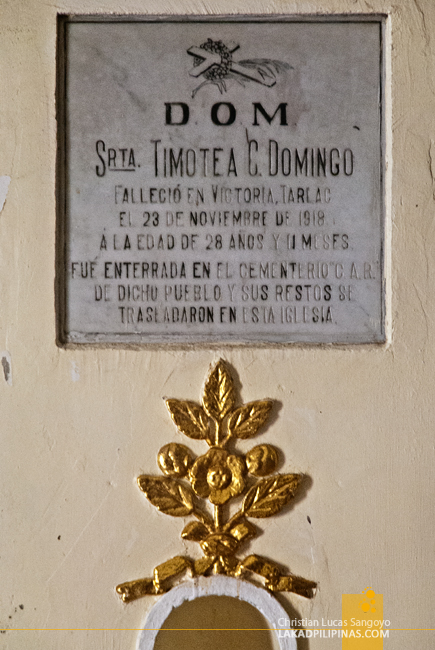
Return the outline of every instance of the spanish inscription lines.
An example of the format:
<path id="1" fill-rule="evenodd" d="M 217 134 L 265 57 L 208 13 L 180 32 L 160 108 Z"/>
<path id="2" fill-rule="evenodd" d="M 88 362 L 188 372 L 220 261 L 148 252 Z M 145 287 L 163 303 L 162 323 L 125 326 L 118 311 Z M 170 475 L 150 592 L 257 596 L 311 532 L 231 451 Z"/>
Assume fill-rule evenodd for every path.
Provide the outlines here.
<path id="1" fill-rule="evenodd" d="M 171 186 L 125 186 L 117 183 L 114 188 L 114 205 L 132 205 L 147 204 L 163 206 L 179 204 L 183 201 L 190 205 L 200 206 L 206 203 L 244 205 L 248 207 L 252 205 L 289 204 L 316 204 L 329 203 L 331 199 L 331 191 L 330 187 L 290 186 L 286 184 L 249 186 L 230 186 L 211 183 L 209 186 L 191 186 L 183 187 L 179 185 Z"/>
<path id="2" fill-rule="evenodd" d="M 218 328 L 231 326 L 268 327 L 330 326 L 338 316 L 337 305 L 354 302 L 358 297 L 358 280 L 375 280 L 374 263 L 352 260 L 353 236 L 337 227 L 333 195 L 330 187 L 311 185 L 301 187 L 280 183 L 238 186 L 207 182 L 200 185 L 129 186 L 117 183 L 113 186 L 113 206 L 95 249 L 97 254 L 93 261 L 71 263 L 71 278 L 93 279 L 93 302 L 116 310 L 118 323 L 128 331 L 146 331 L 154 326 L 199 328 L 211 325 Z M 319 253 L 335 256 L 337 252 L 352 254 L 341 261 L 319 258 Z"/>
<path id="3" fill-rule="evenodd" d="M 95 304 L 113 305 L 117 311 L 117 320 L 126 330 L 145 331 L 155 325 L 201 327 L 208 324 L 219 327 L 235 324 L 257 327 L 281 325 L 296 326 L 307 324 L 327 327 L 333 323 L 337 312 L 336 305 L 353 302 L 358 295 L 357 280 L 375 280 L 374 263 L 347 260 L 318 259 L 319 252 L 331 255 L 352 250 L 352 237 L 336 227 L 331 188 L 318 186 L 297 187 L 285 184 L 236 186 L 211 183 L 195 186 L 128 186 L 116 183 L 113 188 L 113 208 L 98 242 L 96 259 L 85 262 L 71 262 L 71 278 L 93 279 L 93 300 Z M 312 262 L 298 259 L 301 255 L 314 257 Z M 248 254 L 249 258 L 242 261 L 238 256 Z M 222 255 L 222 261 L 216 260 L 216 255 Z M 186 261 L 179 260 L 185 253 Z"/>

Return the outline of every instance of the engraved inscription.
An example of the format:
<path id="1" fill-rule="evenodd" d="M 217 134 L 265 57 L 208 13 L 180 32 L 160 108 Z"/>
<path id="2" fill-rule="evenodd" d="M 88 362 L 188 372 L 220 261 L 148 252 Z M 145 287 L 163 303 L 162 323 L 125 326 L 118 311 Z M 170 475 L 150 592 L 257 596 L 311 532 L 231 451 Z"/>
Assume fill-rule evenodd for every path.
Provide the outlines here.
<path id="1" fill-rule="evenodd" d="M 190 342 L 194 341 L 352 343 L 384 341 L 382 159 L 380 98 L 382 94 L 379 56 L 382 24 L 378 21 L 311 22 L 242 20 L 234 22 L 223 20 L 66 23 L 66 60 L 65 231 L 63 337 L 66 342 Z"/>

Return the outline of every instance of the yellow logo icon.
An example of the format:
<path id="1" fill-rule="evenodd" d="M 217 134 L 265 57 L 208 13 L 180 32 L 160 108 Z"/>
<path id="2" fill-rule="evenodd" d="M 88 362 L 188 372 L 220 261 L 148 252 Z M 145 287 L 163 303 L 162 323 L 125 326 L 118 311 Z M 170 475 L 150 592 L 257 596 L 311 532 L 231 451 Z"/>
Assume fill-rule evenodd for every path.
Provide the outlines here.
<path id="1" fill-rule="evenodd" d="M 382 650 L 383 646 L 383 638 L 388 636 L 388 630 L 384 630 L 383 609 L 383 595 L 377 593 L 372 589 L 367 588 L 358 594 L 342 594 L 342 628 L 343 632 L 342 641 L 342 650 Z"/>
<path id="2" fill-rule="evenodd" d="M 359 606 L 364 613 L 376 613 L 376 604 L 375 593 L 372 589 L 367 589 L 362 592 L 364 597 Z"/>

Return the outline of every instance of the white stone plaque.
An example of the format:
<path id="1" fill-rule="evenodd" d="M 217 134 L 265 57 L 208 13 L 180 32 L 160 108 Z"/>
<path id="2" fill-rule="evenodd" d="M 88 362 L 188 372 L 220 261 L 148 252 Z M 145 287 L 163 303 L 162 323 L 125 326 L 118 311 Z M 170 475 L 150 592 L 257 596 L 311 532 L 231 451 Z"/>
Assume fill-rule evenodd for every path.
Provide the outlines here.
<path id="1" fill-rule="evenodd" d="M 67 21 L 61 25 L 63 58 L 60 64 L 60 132 L 62 137 L 59 204 L 61 276 L 59 284 L 60 339 L 64 342 L 137 342 L 142 343 L 249 342 L 366 343 L 384 341 L 383 223 L 382 20 L 302 20 L 279 18 L 184 19 Z"/>

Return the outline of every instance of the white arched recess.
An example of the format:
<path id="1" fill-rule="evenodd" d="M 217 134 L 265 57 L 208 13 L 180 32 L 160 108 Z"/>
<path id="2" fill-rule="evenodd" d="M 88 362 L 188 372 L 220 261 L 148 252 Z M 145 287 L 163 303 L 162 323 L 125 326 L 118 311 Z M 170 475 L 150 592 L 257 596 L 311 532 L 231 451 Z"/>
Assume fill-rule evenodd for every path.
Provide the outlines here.
<path id="1" fill-rule="evenodd" d="M 199 577 L 182 583 L 161 597 L 148 614 L 138 639 L 137 650 L 153 650 L 156 636 L 173 609 L 178 607 L 184 602 L 207 596 L 225 596 L 237 598 L 248 603 L 257 609 L 266 619 L 271 629 L 278 629 L 278 620 L 288 619 L 287 613 L 271 593 L 246 581 L 219 575 L 207 578 Z M 296 639 L 282 635 L 281 637 L 277 635 L 277 639 L 280 650 L 297 650 Z"/>

